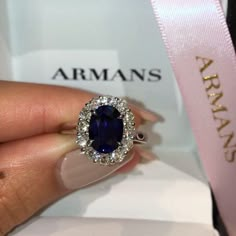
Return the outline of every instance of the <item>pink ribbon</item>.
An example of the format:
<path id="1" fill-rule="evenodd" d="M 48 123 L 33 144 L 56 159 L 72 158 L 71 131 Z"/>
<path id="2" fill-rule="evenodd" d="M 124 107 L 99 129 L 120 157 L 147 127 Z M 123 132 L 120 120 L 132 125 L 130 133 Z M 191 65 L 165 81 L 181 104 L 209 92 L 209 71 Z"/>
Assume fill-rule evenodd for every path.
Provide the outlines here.
<path id="1" fill-rule="evenodd" d="M 186 106 L 198 147 L 199 153 L 217 202 L 223 220 L 231 236 L 236 235 L 236 60 L 235 53 L 220 2 L 216 0 L 152 0 L 152 4 L 157 21 L 162 34 L 163 39 Z"/>

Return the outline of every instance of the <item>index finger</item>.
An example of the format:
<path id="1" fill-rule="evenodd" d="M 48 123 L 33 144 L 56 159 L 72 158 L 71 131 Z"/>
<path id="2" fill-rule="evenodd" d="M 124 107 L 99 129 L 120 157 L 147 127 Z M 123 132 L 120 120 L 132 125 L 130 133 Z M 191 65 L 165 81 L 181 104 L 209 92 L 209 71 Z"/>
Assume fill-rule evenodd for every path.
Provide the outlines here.
<path id="1" fill-rule="evenodd" d="M 1 81 L 0 86 L 0 142 L 4 142 L 46 133 L 51 133 L 60 131 L 64 124 L 76 122 L 80 111 L 83 107 L 85 103 L 89 101 L 95 94 L 83 90 L 57 86 L 25 83 Z M 145 117 L 155 120 L 155 115 L 150 112 L 145 113 L 142 109 L 135 107 L 130 107 L 137 116 L 135 120 L 139 123 L 142 116 L 145 120 Z"/>
<path id="2" fill-rule="evenodd" d="M 25 83 L 23 83 L 0 81 L 0 107 L 1 111 L 0 116 L 0 142 L 8 141 L 40 134 L 47 133 L 57 132 L 60 128 L 62 124 L 67 122 L 76 121 L 79 112 L 85 103 L 93 97 L 93 94 L 82 90 L 77 90 L 64 87 Z"/>

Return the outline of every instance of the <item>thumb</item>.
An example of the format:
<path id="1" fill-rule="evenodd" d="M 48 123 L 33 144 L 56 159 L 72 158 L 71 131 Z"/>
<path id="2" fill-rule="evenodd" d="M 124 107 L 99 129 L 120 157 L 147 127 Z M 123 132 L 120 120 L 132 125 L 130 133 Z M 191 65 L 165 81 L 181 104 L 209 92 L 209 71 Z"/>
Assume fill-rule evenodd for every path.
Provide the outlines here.
<path id="1" fill-rule="evenodd" d="M 3 144 L 0 145 L 0 231 L 0 235 L 4 235 L 16 226 L 26 220 L 41 208 L 49 204 L 73 190 L 78 189 L 106 177 L 118 169 L 132 159 L 130 155 L 123 164 L 112 166 L 112 167 L 96 165 L 86 158 L 82 156 L 77 148 L 74 135 L 52 134 L 47 134 Z"/>

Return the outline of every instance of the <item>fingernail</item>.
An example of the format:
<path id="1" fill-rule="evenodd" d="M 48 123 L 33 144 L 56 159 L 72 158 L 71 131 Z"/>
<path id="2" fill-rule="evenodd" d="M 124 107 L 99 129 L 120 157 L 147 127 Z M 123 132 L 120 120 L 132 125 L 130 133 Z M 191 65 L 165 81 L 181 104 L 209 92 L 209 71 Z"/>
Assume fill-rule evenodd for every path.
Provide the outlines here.
<path id="1" fill-rule="evenodd" d="M 121 164 L 112 166 L 102 166 L 98 164 L 95 164 L 85 156 L 79 152 L 81 150 L 75 150 L 65 155 L 59 162 L 57 168 L 59 180 L 66 189 L 71 190 L 79 189 L 86 186 L 98 181 L 110 175 L 120 168 L 132 159 L 132 155 Z"/>
<path id="2" fill-rule="evenodd" d="M 133 109 L 135 111 L 145 120 L 153 122 L 157 122 L 159 119 L 159 115 L 158 115 L 155 113 L 147 109 L 140 106 L 140 107 L 136 105 L 132 104 L 130 104 L 131 109 Z"/>

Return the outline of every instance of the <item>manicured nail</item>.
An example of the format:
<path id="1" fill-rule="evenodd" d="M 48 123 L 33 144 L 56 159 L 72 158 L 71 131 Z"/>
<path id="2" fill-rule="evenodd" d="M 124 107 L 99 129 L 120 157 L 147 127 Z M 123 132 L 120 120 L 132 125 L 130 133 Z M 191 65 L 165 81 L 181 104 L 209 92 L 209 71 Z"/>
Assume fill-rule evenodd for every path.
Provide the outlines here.
<path id="1" fill-rule="evenodd" d="M 135 111 L 145 120 L 153 122 L 157 122 L 159 119 L 159 115 L 158 115 L 155 113 L 145 108 L 141 107 L 138 106 L 133 104 L 129 104 L 131 109 L 134 111 Z"/>
<path id="2" fill-rule="evenodd" d="M 58 165 L 58 174 L 60 181 L 66 189 L 73 190 L 81 188 L 91 184 L 100 180 L 110 175 L 120 168 L 132 159 L 132 155 L 122 163 L 118 165 L 110 166 L 102 166 L 98 164 L 95 164 L 90 160 L 82 154 L 81 155 L 80 150 L 75 150 L 65 155 L 60 161 Z"/>

